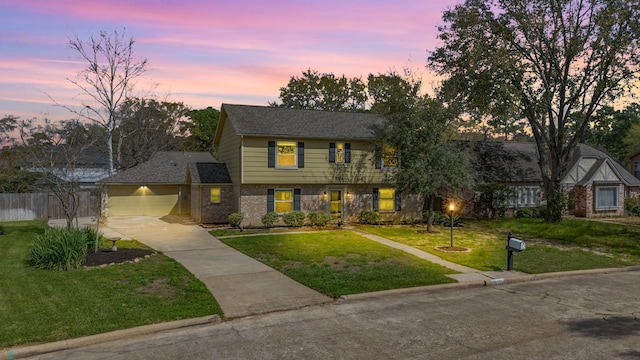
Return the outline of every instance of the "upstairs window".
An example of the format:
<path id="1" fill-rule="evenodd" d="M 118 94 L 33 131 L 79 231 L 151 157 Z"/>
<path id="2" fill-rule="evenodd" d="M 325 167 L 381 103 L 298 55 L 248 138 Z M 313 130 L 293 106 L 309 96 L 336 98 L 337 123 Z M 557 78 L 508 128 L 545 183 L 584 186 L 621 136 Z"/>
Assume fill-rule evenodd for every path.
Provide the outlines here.
<path id="1" fill-rule="evenodd" d="M 636 178 L 640 179 L 640 162 L 634 162 L 634 174 Z"/>
<path id="2" fill-rule="evenodd" d="M 332 163 L 338 164 L 351 163 L 351 144 L 349 143 L 337 142 L 333 142 L 329 144 L 329 162 Z"/>
<path id="3" fill-rule="evenodd" d="M 286 141 L 268 141 L 268 167 L 272 168 L 289 169 L 304 168 L 304 142 Z"/>
<path id="4" fill-rule="evenodd" d="M 377 169 L 394 169 L 399 167 L 399 154 L 396 148 L 391 146 L 385 146 L 380 150 L 378 150 L 376 155 L 377 159 L 375 164 Z"/>
<path id="5" fill-rule="evenodd" d="M 277 168 L 286 167 L 291 168 L 297 166 L 297 162 L 296 158 L 297 152 L 297 146 L 296 142 L 284 141 L 277 141 Z"/>

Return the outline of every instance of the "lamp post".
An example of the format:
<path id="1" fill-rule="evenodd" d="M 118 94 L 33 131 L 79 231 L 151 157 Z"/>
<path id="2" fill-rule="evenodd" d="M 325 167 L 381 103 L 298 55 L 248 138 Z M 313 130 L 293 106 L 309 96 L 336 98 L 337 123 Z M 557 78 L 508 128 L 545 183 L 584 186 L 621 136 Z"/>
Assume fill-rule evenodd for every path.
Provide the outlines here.
<path id="1" fill-rule="evenodd" d="M 450 238 L 450 247 L 453 248 L 453 214 L 455 209 L 455 205 L 454 202 L 450 202 L 449 206 L 450 214 Z"/>

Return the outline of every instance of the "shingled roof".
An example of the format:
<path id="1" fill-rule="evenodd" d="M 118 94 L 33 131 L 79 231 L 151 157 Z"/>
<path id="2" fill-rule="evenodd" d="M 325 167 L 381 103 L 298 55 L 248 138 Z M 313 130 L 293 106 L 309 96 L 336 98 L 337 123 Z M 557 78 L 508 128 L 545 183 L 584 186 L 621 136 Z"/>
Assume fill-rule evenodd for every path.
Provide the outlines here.
<path id="1" fill-rule="evenodd" d="M 506 182 L 519 183 L 540 183 L 542 180 L 538 164 L 538 154 L 536 144 L 531 142 L 504 142 L 494 141 L 483 142 L 464 143 L 462 145 L 471 155 L 471 163 L 477 175 L 476 180 L 480 183 L 502 183 Z M 592 158 L 598 160 L 593 166 L 589 174 L 585 175 L 583 182 L 590 180 L 597 168 L 604 162 L 609 163 L 625 184 L 632 186 L 640 186 L 640 181 L 632 175 L 618 163 L 605 153 L 585 144 L 579 144 L 572 153 L 570 161 L 566 170 L 567 172 L 582 158 Z"/>
<path id="2" fill-rule="evenodd" d="M 225 163 L 197 162 L 199 163 L 189 163 L 189 169 L 193 183 L 206 184 L 231 184 L 232 182 Z"/>
<path id="3" fill-rule="evenodd" d="M 341 112 L 257 106 L 223 104 L 221 108 L 221 122 L 229 122 L 237 135 L 264 136 L 286 138 L 348 139 L 371 139 L 374 134 L 374 127 L 382 125 L 385 121 L 383 117 L 372 113 Z"/>
<path id="4" fill-rule="evenodd" d="M 211 154 L 207 152 L 179 152 L 161 151 L 156 153 L 146 162 L 127 170 L 118 173 L 100 181 L 100 183 L 109 184 L 185 184 L 188 164 L 201 162 L 204 163 L 216 162 Z"/>

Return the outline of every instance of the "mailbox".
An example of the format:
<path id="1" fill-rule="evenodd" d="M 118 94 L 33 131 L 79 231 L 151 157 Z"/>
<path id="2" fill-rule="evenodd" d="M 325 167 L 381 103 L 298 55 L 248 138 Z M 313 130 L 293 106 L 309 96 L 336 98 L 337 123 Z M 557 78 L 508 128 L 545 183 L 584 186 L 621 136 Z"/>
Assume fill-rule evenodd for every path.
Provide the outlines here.
<path id="1" fill-rule="evenodd" d="M 509 250 L 516 251 L 522 251 L 526 249 L 526 245 L 524 241 L 514 238 L 509 238 L 509 242 L 508 244 Z"/>
<path id="2" fill-rule="evenodd" d="M 514 237 L 509 232 L 508 236 L 508 240 L 506 248 L 507 250 L 507 256 L 508 260 L 507 269 L 509 271 L 513 270 L 513 257 L 521 251 L 523 251 L 527 248 L 525 242 Z"/>

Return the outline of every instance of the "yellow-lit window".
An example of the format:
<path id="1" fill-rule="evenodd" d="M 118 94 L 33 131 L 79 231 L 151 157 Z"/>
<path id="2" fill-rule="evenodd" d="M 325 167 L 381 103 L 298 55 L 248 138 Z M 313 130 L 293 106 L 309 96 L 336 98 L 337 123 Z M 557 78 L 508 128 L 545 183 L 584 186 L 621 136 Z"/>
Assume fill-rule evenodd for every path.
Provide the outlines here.
<path id="1" fill-rule="evenodd" d="M 341 164 L 345 163 L 344 162 L 344 143 L 336 143 L 336 163 Z"/>
<path id="2" fill-rule="evenodd" d="M 277 167 L 285 167 L 293 168 L 297 167 L 297 143 L 288 141 L 277 141 Z"/>
<path id="3" fill-rule="evenodd" d="M 275 190 L 275 213 L 287 213 L 293 211 L 293 190 Z"/>
<path id="4" fill-rule="evenodd" d="M 390 146 L 386 146 L 384 149 L 383 156 L 383 168 L 397 168 L 399 163 L 397 149 L 394 148 Z"/>
<path id="5" fill-rule="evenodd" d="M 379 211 L 395 211 L 395 189 L 391 188 L 384 189 L 379 189 Z"/>
<path id="6" fill-rule="evenodd" d="M 210 191 L 210 199 L 211 203 L 220 203 L 221 199 L 221 189 L 219 188 L 211 188 Z"/>

